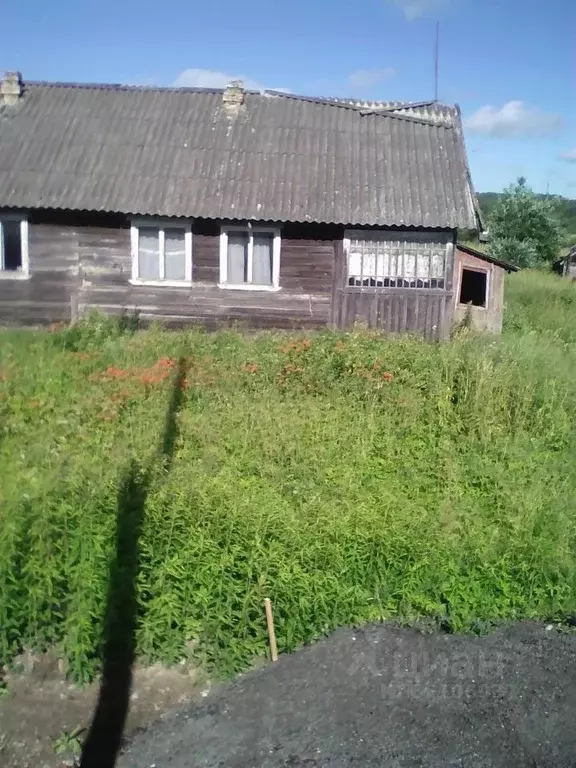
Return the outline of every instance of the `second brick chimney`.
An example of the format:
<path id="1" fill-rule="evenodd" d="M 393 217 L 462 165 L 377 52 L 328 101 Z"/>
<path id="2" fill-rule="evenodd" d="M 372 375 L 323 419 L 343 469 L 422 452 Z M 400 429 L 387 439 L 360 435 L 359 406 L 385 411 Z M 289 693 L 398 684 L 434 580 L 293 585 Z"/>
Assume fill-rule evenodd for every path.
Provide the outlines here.
<path id="1" fill-rule="evenodd" d="M 234 110 L 238 110 L 240 106 L 244 103 L 245 93 L 242 80 L 234 80 L 229 83 L 225 89 L 222 96 L 222 103 L 228 108 Z"/>

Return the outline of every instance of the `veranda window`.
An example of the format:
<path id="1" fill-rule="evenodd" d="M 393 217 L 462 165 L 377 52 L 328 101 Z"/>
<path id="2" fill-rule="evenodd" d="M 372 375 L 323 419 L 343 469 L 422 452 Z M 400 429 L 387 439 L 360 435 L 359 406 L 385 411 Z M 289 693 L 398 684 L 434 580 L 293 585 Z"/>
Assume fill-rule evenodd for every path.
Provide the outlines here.
<path id="1" fill-rule="evenodd" d="M 345 241 L 348 270 L 348 282 L 349 286 L 382 288 L 386 287 L 443 289 L 445 285 L 445 274 L 447 247 L 451 240 L 449 234 L 437 233 L 375 232 L 348 232 Z"/>

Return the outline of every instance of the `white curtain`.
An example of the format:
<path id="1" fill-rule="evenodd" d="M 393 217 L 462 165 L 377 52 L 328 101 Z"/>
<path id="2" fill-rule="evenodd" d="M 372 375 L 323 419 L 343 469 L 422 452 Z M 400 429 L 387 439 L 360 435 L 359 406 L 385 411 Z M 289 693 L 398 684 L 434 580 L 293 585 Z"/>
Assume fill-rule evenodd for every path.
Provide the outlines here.
<path id="1" fill-rule="evenodd" d="M 159 268 L 159 233 L 158 229 L 150 227 L 140 227 L 139 232 L 139 277 L 142 279 L 159 279 L 160 275 Z"/>
<path id="2" fill-rule="evenodd" d="M 186 277 L 185 236 L 185 231 L 182 229 L 165 229 L 165 280 L 184 280 Z"/>
<path id="3" fill-rule="evenodd" d="M 431 259 L 430 270 L 430 278 L 444 278 L 445 264 L 445 253 L 436 251 L 432 253 Z"/>
<path id="4" fill-rule="evenodd" d="M 416 278 L 416 271 L 417 263 L 416 254 L 411 252 L 406 252 L 404 255 L 404 268 L 402 277 L 410 280 Z M 420 263 L 418 263 L 418 271 L 420 271 L 421 267 Z"/>
<path id="5" fill-rule="evenodd" d="M 353 278 L 360 279 L 362 272 L 362 253 L 357 251 L 351 251 L 349 254 L 349 277 Z"/>
<path id="6" fill-rule="evenodd" d="M 388 238 L 380 237 L 376 238 L 356 239 L 351 242 L 348 257 L 348 278 L 360 284 L 382 285 L 386 279 L 403 281 L 406 287 L 415 286 L 418 280 L 443 279 L 445 266 L 445 244 L 439 237 L 439 242 L 428 241 L 424 235 L 406 235 L 404 240 L 392 235 Z"/>
<path id="7" fill-rule="evenodd" d="M 247 281 L 248 238 L 248 232 L 228 232 L 228 239 L 227 264 L 227 282 L 233 284 L 241 284 Z"/>
<path id="8" fill-rule="evenodd" d="M 376 276 L 376 262 L 377 260 L 375 252 L 365 252 L 363 255 L 362 273 L 364 278 L 371 278 Z"/>
<path id="9" fill-rule="evenodd" d="M 252 283 L 256 285 L 272 285 L 273 242 L 273 235 L 270 233 L 254 233 L 253 238 L 252 277 Z"/>

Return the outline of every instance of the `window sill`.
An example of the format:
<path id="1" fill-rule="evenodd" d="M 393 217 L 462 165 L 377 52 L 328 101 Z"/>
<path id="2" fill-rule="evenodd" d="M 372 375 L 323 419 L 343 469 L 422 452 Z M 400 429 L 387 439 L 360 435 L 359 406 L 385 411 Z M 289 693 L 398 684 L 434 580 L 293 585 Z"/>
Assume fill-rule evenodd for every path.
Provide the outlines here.
<path id="1" fill-rule="evenodd" d="M 134 279 L 130 279 L 129 282 L 132 285 L 137 286 L 160 287 L 172 287 L 185 288 L 190 287 L 193 285 L 192 281 L 182 280 L 152 280 Z"/>
<path id="2" fill-rule="evenodd" d="M 487 307 L 486 306 L 476 305 L 468 303 L 460 303 L 458 304 L 459 308 L 466 309 L 470 306 L 472 308 L 476 310 L 481 310 L 486 311 Z"/>
<path id="3" fill-rule="evenodd" d="M 0 270 L 0 280 L 29 280 L 31 276 L 28 272 L 18 272 L 16 271 L 12 272 L 8 271 Z"/>
<path id="4" fill-rule="evenodd" d="M 217 288 L 223 289 L 251 291 L 274 292 L 280 291 L 280 286 L 267 285 L 245 284 L 237 284 L 219 283 Z"/>

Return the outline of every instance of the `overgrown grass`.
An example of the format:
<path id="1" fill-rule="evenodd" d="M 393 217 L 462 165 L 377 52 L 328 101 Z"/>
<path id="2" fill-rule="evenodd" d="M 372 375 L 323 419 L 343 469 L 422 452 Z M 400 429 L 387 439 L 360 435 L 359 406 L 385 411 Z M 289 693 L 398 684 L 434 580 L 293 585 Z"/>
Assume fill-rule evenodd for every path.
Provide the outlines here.
<path id="1" fill-rule="evenodd" d="M 504 316 L 505 331 L 543 336 L 542 343 L 562 341 L 568 344 L 576 344 L 576 287 L 569 278 L 561 278 L 548 272 L 533 270 L 512 274 L 507 278 L 505 298 L 506 310 Z"/>
<path id="2" fill-rule="evenodd" d="M 273 599 L 280 651 L 288 651 L 336 627 L 393 616 L 409 620 L 428 615 L 454 630 L 472 629 L 490 620 L 567 615 L 575 611 L 576 379 L 576 288 L 542 274 L 517 274 L 508 283 L 506 334 L 499 339 L 462 335 L 442 346 L 411 338 L 387 339 L 369 333 L 261 334 L 144 331 L 133 333 L 129 325 L 94 317 L 80 327 L 53 332 L 4 332 L 0 347 L 0 657 L 6 661 L 21 646 L 59 645 L 75 680 L 87 680 L 97 669 L 110 562 L 113 555 L 119 485 L 133 462 L 146 469 L 146 505 L 140 541 L 138 651 L 146 659 L 173 662 L 189 655 L 225 675 L 241 668 L 267 647 L 263 597 Z M 169 467 L 158 452 L 173 380 L 173 362 L 183 357 L 189 362 L 174 454 Z"/>

